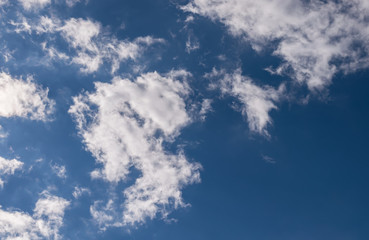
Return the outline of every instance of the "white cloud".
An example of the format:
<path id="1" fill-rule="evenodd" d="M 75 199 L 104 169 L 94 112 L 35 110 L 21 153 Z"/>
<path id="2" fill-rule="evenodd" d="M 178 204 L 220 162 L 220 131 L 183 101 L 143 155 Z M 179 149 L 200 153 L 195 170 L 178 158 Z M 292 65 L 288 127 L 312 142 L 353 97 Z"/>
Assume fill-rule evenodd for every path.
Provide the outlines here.
<path id="1" fill-rule="evenodd" d="M 2 72 L 0 74 L 0 117 L 17 117 L 28 118 L 34 120 L 38 120 L 47 121 L 54 108 L 54 101 L 48 98 L 48 89 L 43 89 L 38 85 L 34 83 L 32 77 L 29 77 L 25 80 L 18 79 L 13 77 L 6 73 Z"/>
<path id="2" fill-rule="evenodd" d="M 33 27 L 37 34 L 48 33 L 52 33 L 57 32 L 61 25 L 62 24 L 60 19 L 54 17 L 42 16 L 41 16 L 37 24 L 36 23 Z"/>
<path id="3" fill-rule="evenodd" d="M 76 4 L 82 1 L 80 0 L 66 0 L 66 3 L 68 7 L 72 7 Z"/>
<path id="4" fill-rule="evenodd" d="M 283 83 L 278 89 L 268 86 L 258 86 L 251 80 L 253 79 L 241 75 L 241 70 L 239 69 L 230 74 L 225 72 L 224 70 L 218 71 L 214 69 L 212 73 L 205 75 L 209 78 L 220 78 L 221 80 L 220 88 L 223 94 L 228 94 L 235 97 L 240 101 L 242 105 L 241 109 L 242 115 L 246 117 L 247 119 L 250 130 L 268 137 L 269 133 L 266 129 L 272 122 L 269 112 L 274 109 L 277 109 L 276 103 L 282 99 L 285 89 Z"/>
<path id="5" fill-rule="evenodd" d="M 165 217 L 172 207 L 176 208 L 184 205 L 181 196 L 181 190 L 185 185 L 199 181 L 198 164 L 189 163 L 182 153 L 174 154 L 169 153 L 163 148 L 162 142 L 171 142 L 179 133 L 182 128 L 191 122 L 191 117 L 187 114 L 185 100 L 190 91 L 186 82 L 189 72 L 182 71 L 173 71 L 163 76 L 155 72 L 143 74 L 133 81 L 128 79 L 114 78 L 112 83 L 95 83 L 96 92 L 83 94 L 74 98 L 74 105 L 70 108 L 70 112 L 76 120 L 80 133 L 87 148 L 103 167 L 92 172 L 92 178 L 100 178 L 113 183 L 126 179 L 132 167 L 140 171 L 141 175 L 132 186 L 124 190 L 126 200 L 124 204 L 123 224 L 143 223 L 147 218 L 154 218 L 158 212 Z"/>
<path id="6" fill-rule="evenodd" d="M 60 197 L 54 196 L 45 190 L 41 195 L 40 199 L 37 201 L 34 209 L 34 213 L 32 216 L 21 211 L 8 211 L 0 209 L 0 238 L 6 240 L 25 239 L 52 239 L 57 240 L 62 238 L 59 233 L 59 229 L 63 224 L 64 211 L 71 204 L 66 200 Z"/>
<path id="7" fill-rule="evenodd" d="M 117 214 L 115 208 L 113 200 L 109 200 L 107 204 L 105 206 L 101 206 L 102 202 L 100 201 L 95 201 L 90 207 L 90 211 L 91 215 L 95 221 L 96 221 L 99 226 L 101 230 L 105 231 L 106 230 L 108 226 L 116 226 L 120 224 L 118 222 L 118 224 L 114 222 Z"/>
<path id="8" fill-rule="evenodd" d="M 276 163 L 276 159 L 275 161 L 272 157 L 265 155 L 263 155 L 261 156 L 264 161 L 268 163 L 275 164 Z"/>
<path id="9" fill-rule="evenodd" d="M 54 173 L 60 178 L 65 179 L 67 176 L 66 170 L 65 166 L 56 164 L 52 165 L 51 166 L 51 167 Z"/>
<path id="10" fill-rule="evenodd" d="M 51 3 L 51 0 L 18 0 L 22 5 L 25 10 L 36 10 L 41 9 L 45 7 Z"/>
<path id="11" fill-rule="evenodd" d="M 30 26 L 26 19 L 26 18 L 23 17 L 22 20 L 22 22 L 15 22 L 12 20 L 10 20 L 10 24 L 14 26 L 15 26 L 15 30 L 13 30 L 17 33 L 26 32 L 29 34 L 31 34 L 32 30 L 31 25 Z"/>
<path id="12" fill-rule="evenodd" d="M 8 2 L 8 0 L 0 0 L 0 7 L 1 7 L 7 4 Z"/>
<path id="13" fill-rule="evenodd" d="M 198 40 L 196 38 L 189 35 L 187 40 L 186 43 L 186 52 L 190 54 L 191 52 L 199 49 L 200 48 L 200 44 Z"/>
<path id="14" fill-rule="evenodd" d="M 78 19 L 72 18 L 65 22 L 65 25 L 61 27 L 60 31 L 61 30 L 64 37 L 74 48 L 80 48 L 84 50 L 88 50 L 92 52 L 98 51 L 96 45 L 93 41 L 93 38 L 97 37 L 101 30 L 101 26 L 99 23 L 89 20 L 85 20 L 80 18 Z"/>
<path id="15" fill-rule="evenodd" d="M 274 72 L 288 74 L 300 83 L 306 83 L 310 90 L 321 90 L 331 83 L 332 78 L 337 71 L 351 72 L 369 65 L 369 49 L 368 45 L 369 39 L 369 5 L 367 0 L 339 1 L 322 1 L 314 0 L 310 1 L 282 0 L 261 0 L 257 1 L 249 0 L 194 0 L 183 8 L 186 11 L 199 14 L 224 23 L 233 35 L 244 37 L 258 51 L 266 48 L 275 47 L 270 45 L 277 42 L 274 54 L 281 57 L 285 62 Z"/>
<path id="16" fill-rule="evenodd" d="M 204 99 L 201 105 L 201 108 L 199 113 L 200 117 L 200 118 L 203 122 L 206 118 L 206 114 L 211 111 L 212 111 L 212 108 L 211 103 L 212 105 L 212 100 L 210 99 Z"/>
<path id="17" fill-rule="evenodd" d="M 2 126 L 0 124 L 0 140 L 2 138 L 6 138 L 8 135 L 8 133 L 4 131 Z"/>
<path id="18" fill-rule="evenodd" d="M 72 194 L 75 199 L 77 199 L 81 197 L 82 195 L 87 194 L 91 194 L 91 192 L 88 188 L 78 187 L 80 186 L 75 186 L 74 190 Z"/>
<path id="19" fill-rule="evenodd" d="M 96 72 L 104 64 L 111 67 L 111 73 L 114 74 L 120 67 L 121 63 L 129 60 L 133 61 L 137 61 L 142 54 L 149 46 L 159 43 L 165 43 L 165 40 L 158 38 L 154 38 L 150 36 L 138 37 L 132 40 L 119 40 L 98 22 L 90 19 L 72 18 L 66 20 L 62 20 L 54 16 L 42 16 L 39 18 L 27 18 L 22 16 L 16 21 L 10 20 L 9 24 L 15 27 L 11 30 L 19 34 L 26 33 L 32 37 L 32 33 L 43 36 L 44 40 L 41 44 L 42 48 L 51 59 L 65 61 L 80 66 L 80 71 L 87 74 Z M 55 38 L 58 34 L 67 42 L 70 52 L 66 53 L 58 49 L 57 44 L 55 44 Z"/>
<path id="20" fill-rule="evenodd" d="M 96 72 L 105 61 L 111 63 L 112 69 L 111 68 L 112 73 L 119 69 L 120 62 L 128 60 L 136 60 L 146 47 L 156 43 L 163 43 L 164 39 L 157 39 L 149 36 L 145 37 L 139 37 L 131 41 L 117 39 L 113 36 L 107 37 L 102 31 L 102 27 L 100 23 L 87 19 L 77 19 L 73 18 L 66 21 L 64 25 L 59 28 L 62 33 L 62 35 L 66 40 L 77 52 L 77 56 L 73 57 L 72 62 L 81 65 L 81 71 L 87 73 Z"/>
<path id="21" fill-rule="evenodd" d="M 64 53 L 60 52 L 56 49 L 53 47 L 47 47 L 47 43 L 45 42 L 43 42 L 42 44 L 41 42 L 42 50 L 46 52 L 50 58 L 51 59 L 69 60 L 69 56 L 68 56 Z"/>
<path id="22" fill-rule="evenodd" d="M 19 161 L 15 159 L 8 160 L 1 157 L 0 158 L 0 177 L 1 177 L 4 175 L 12 175 L 14 174 L 16 170 L 20 170 L 23 166 L 23 162 Z M 0 178 L 0 187 L 3 187 L 4 183 L 2 179 Z"/>

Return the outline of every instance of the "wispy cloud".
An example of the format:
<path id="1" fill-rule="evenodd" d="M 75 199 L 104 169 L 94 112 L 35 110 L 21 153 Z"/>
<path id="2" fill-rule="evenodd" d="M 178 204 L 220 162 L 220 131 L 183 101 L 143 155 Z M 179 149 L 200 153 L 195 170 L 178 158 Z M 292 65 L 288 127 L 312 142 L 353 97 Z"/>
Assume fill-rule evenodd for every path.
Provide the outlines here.
<path id="1" fill-rule="evenodd" d="M 256 85 L 251 78 L 242 75 L 240 69 L 228 74 L 225 70 L 218 70 L 214 69 L 211 73 L 206 74 L 206 78 L 213 78 L 220 79 L 220 85 L 218 86 L 223 94 L 227 94 L 237 98 L 242 105 L 241 109 L 242 115 L 246 116 L 250 130 L 265 136 L 267 137 L 270 135 L 266 129 L 272 122 L 269 112 L 274 109 L 277 109 L 276 103 L 278 103 L 283 97 L 285 90 L 283 83 L 276 89 L 268 85 L 262 86 Z"/>
<path id="2" fill-rule="evenodd" d="M 60 178 L 65 179 L 67 177 L 67 173 L 66 168 L 64 165 L 52 164 L 51 167 L 54 173 Z"/>
<path id="3" fill-rule="evenodd" d="M 77 199 L 81 197 L 81 196 L 85 194 L 90 195 L 91 193 L 91 191 L 87 188 L 77 186 L 76 185 L 72 194 L 75 199 Z"/>

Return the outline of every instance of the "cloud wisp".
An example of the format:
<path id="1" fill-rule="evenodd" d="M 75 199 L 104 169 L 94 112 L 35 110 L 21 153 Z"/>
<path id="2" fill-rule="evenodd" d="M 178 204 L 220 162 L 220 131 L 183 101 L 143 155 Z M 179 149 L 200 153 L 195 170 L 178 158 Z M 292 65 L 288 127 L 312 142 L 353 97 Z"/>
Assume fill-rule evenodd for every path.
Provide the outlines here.
<path id="1" fill-rule="evenodd" d="M 206 74 L 205 77 L 211 79 L 215 79 L 221 83 L 215 88 L 220 88 L 221 93 L 227 95 L 235 97 L 241 104 L 240 110 L 242 114 L 247 120 L 250 131 L 260 134 L 266 137 L 270 136 L 267 130 L 268 125 L 272 125 L 272 120 L 269 114 L 271 110 L 276 110 L 277 106 L 276 104 L 284 98 L 285 90 L 284 84 L 282 84 L 276 89 L 268 85 L 262 86 L 256 85 L 252 79 L 241 74 L 241 69 L 238 69 L 231 73 L 229 73 L 224 70 L 218 70 L 214 69 L 211 73 Z"/>

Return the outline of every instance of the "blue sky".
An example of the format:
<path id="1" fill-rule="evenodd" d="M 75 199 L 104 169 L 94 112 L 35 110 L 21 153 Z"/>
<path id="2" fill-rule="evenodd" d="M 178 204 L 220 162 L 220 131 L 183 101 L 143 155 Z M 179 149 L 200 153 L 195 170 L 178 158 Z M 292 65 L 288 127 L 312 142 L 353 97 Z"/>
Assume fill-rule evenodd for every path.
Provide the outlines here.
<path id="1" fill-rule="evenodd" d="M 0 0 L 0 219 L 0 239 L 190 239 L 309 240 L 366 240 L 369 236 L 368 142 L 369 102 L 369 3 L 365 0 L 342 1 L 250 0 L 95 1 L 91 0 Z"/>

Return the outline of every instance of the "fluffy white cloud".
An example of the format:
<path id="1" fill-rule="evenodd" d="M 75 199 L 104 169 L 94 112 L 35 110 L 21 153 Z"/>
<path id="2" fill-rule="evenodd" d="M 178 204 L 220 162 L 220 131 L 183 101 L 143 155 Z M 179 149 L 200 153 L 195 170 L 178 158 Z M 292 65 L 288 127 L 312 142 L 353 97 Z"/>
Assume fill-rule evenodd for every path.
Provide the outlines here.
<path id="1" fill-rule="evenodd" d="M 45 190 L 41 195 L 40 199 L 36 203 L 33 215 L 19 211 L 7 211 L 0 208 L 0 238 L 6 240 L 25 239 L 30 239 L 34 240 L 39 239 L 53 239 L 55 240 L 60 239 L 59 229 L 63 224 L 64 211 L 69 206 L 70 202 L 60 197 L 54 196 Z"/>
<path id="2" fill-rule="evenodd" d="M 239 69 L 231 73 L 226 73 L 224 70 L 218 71 L 214 69 L 212 73 L 205 75 L 209 78 L 220 78 L 220 89 L 223 94 L 227 94 L 233 96 L 239 100 L 242 105 L 241 109 L 242 115 L 246 117 L 247 119 L 250 130 L 268 137 L 269 135 L 266 129 L 268 125 L 272 123 L 269 113 L 272 109 L 277 109 L 276 103 L 282 99 L 284 94 L 285 88 L 283 84 L 277 89 L 270 86 L 258 86 L 253 82 L 251 78 L 241 75 L 241 70 Z"/>
<path id="3" fill-rule="evenodd" d="M 19 161 L 15 159 L 8 160 L 1 157 L 0 158 L 0 176 L 7 175 L 12 175 L 16 172 L 14 171 L 21 169 L 23 166 L 23 162 Z M 3 181 L 0 177 L 0 187 L 3 187 L 4 182 Z"/>
<path id="4" fill-rule="evenodd" d="M 253 47 L 259 51 L 264 48 L 276 47 L 272 45 L 277 41 L 277 46 L 273 53 L 281 58 L 286 62 L 272 72 L 279 74 L 290 74 L 298 83 L 306 83 L 310 90 L 320 90 L 331 83 L 332 78 L 336 72 L 341 70 L 347 73 L 369 65 L 369 33 L 369 5 L 367 0 L 339 1 L 326 1 L 314 0 L 310 1 L 292 0 L 261 0 L 257 1 L 249 0 L 193 0 L 182 9 L 202 15 L 225 24 L 233 35 L 243 37 L 250 42 Z"/>
<path id="5" fill-rule="evenodd" d="M 86 50 L 92 51 L 93 52 L 97 51 L 97 45 L 93 42 L 93 38 L 100 34 L 101 26 L 99 23 L 90 20 L 78 19 L 73 18 L 65 22 L 65 25 L 61 27 L 62 34 L 69 43 L 75 48 L 80 48 Z"/>
<path id="6" fill-rule="evenodd" d="M 22 5 L 25 10 L 36 10 L 41 9 L 50 4 L 51 2 L 51 0 L 18 0 Z"/>
<path id="7" fill-rule="evenodd" d="M 74 105 L 70 108 L 70 112 L 76 120 L 80 133 L 87 148 L 103 167 L 92 172 L 92 178 L 101 178 L 111 182 L 117 182 L 126 179 L 132 167 L 140 171 L 141 175 L 132 186 L 124 190 L 126 200 L 124 204 L 123 224 L 143 223 L 146 218 L 154 218 L 158 212 L 164 216 L 170 211 L 170 207 L 184 206 L 181 196 L 181 190 L 185 185 L 199 181 L 199 165 L 188 162 L 183 153 L 171 154 L 164 149 L 163 142 L 171 142 L 179 133 L 182 128 L 191 122 L 191 117 L 187 114 L 185 100 L 190 91 L 186 81 L 189 73 L 183 71 L 173 71 L 163 76 L 155 72 L 143 74 L 133 81 L 128 79 L 114 78 L 112 83 L 95 83 L 96 92 L 83 94 L 74 98 Z M 94 210 L 97 216 L 106 216 Z"/>
<path id="8" fill-rule="evenodd" d="M 6 73 L 2 72 L 0 74 L 0 117 L 19 117 L 28 118 L 34 120 L 40 120 L 44 121 L 48 120 L 49 116 L 53 111 L 54 107 L 54 101 L 48 98 L 48 89 L 42 89 L 41 87 L 34 83 L 32 77 L 29 77 L 25 80 L 18 79 L 13 77 Z"/>

